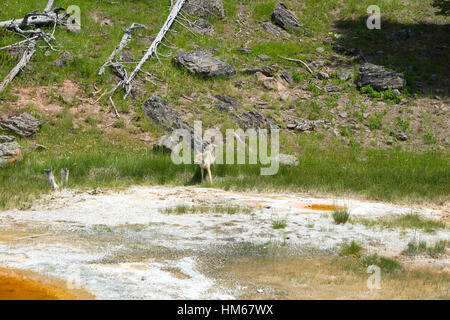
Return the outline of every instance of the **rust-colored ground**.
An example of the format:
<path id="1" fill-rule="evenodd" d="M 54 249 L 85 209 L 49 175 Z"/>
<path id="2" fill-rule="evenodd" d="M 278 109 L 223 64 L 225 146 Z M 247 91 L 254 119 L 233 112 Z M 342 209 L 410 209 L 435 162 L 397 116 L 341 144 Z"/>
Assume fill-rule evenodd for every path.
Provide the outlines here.
<path id="1" fill-rule="evenodd" d="M 66 300 L 89 299 L 93 299 L 94 297 L 83 290 L 68 290 L 65 286 L 62 281 L 58 281 L 54 279 L 40 279 L 39 275 L 34 273 L 0 268 L 0 300 Z"/>

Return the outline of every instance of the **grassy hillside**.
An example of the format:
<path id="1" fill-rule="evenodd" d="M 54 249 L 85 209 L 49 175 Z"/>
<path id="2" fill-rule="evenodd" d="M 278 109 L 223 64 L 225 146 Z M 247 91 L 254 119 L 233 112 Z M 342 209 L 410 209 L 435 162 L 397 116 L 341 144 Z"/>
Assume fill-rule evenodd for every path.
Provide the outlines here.
<path id="1" fill-rule="evenodd" d="M 49 191 L 43 176 L 43 169 L 67 167 L 71 170 L 71 186 L 84 188 L 125 186 L 136 183 L 179 184 L 195 183 L 195 166 L 173 166 L 168 156 L 151 152 L 152 143 L 165 132 L 161 128 L 149 122 L 142 113 L 141 106 L 146 99 L 157 94 L 164 97 L 190 120 L 202 120 L 204 127 L 217 127 L 223 130 L 236 125 L 228 116 L 214 108 L 214 95 L 225 94 L 240 100 L 242 111 L 256 108 L 285 128 L 285 118 L 328 119 L 330 126 L 313 132 L 299 133 L 283 130 L 281 137 L 282 152 L 299 155 L 300 165 L 294 168 L 284 168 L 274 177 L 261 177 L 256 166 L 216 166 L 212 172 L 216 177 L 215 186 L 226 188 L 303 191 L 357 196 L 388 201 L 445 203 L 450 189 L 448 151 L 449 122 L 448 17 L 436 15 L 430 1 L 410 0 L 406 6 L 403 1 L 378 1 L 382 12 L 382 30 L 370 31 L 365 27 L 366 9 L 373 1 L 360 0 L 342 1 L 285 1 L 297 14 L 301 23 L 307 26 L 295 34 L 280 38 L 271 37 L 261 26 L 261 22 L 268 21 L 276 1 L 260 0 L 224 0 L 226 15 L 225 20 L 209 19 L 216 29 L 216 35 L 195 37 L 191 33 L 177 25 L 167 39 L 170 46 L 188 50 L 198 47 L 207 48 L 217 57 L 234 65 L 238 70 L 255 65 L 272 65 L 279 71 L 291 71 L 296 82 L 288 87 L 290 98 L 285 102 L 276 91 L 267 89 L 251 75 L 240 72 L 231 80 L 219 79 L 207 80 L 196 77 L 173 65 L 170 59 L 160 61 L 150 60 L 144 68 L 163 81 L 143 82 L 144 92 L 137 98 L 122 99 L 123 94 L 120 90 L 113 96 L 122 119 L 117 120 L 108 99 L 97 100 L 102 92 L 113 87 L 117 80 L 109 69 L 103 77 L 96 76 L 100 67 L 122 38 L 123 30 L 135 22 L 145 24 L 149 29 L 138 31 L 128 49 L 136 58 L 140 57 L 169 14 L 168 0 L 138 1 L 119 1 L 57 0 L 56 5 L 63 7 L 75 4 L 82 9 L 82 33 L 69 33 L 63 28 L 57 28 L 55 47 L 71 53 L 74 59 L 61 69 L 51 65 L 61 54 L 50 50 L 42 43 L 31 63 L 0 96 L 0 117 L 26 111 L 44 120 L 43 128 L 31 138 L 17 138 L 23 149 L 24 161 L 0 170 L 0 207 L 25 206 L 36 196 Z M 399 99 L 387 93 L 359 92 L 352 84 L 363 58 L 405 73 L 408 83 Z M 27 12 L 45 8 L 46 0 L 4 0 L 0 9 L 0 21 L 23 17 Z M 310 64 L 318 60 L 323 61 L 331 79 L 318 80 L 316 68 L 311 76 L 302 66 L 283 60 L 280 56 L 302 59 Z M 18 56 L 1 53 L 0 79 L 18 62 Z M 21 37 L 2 30 L 0 38 L 0 47 L 19 41 Z M 412 29 L 413 39 L 388 40 L 400 30 Z M 390 131 L 400 129 L 408 135 L 408 140 L 404 142 L 391 138 Z M 336 51 L 336 43 L 361 53 L 359 57 Z M 347 82 L 337 79 L 338 71 L 352 71 L 353 79 Z M 327 93 L 322 88 L 330 84 L 338 85 L 339 92 Z M 161 46 L 161 54 L 173 55 L 177 50 Z M 240 46 L 251 49 L 250 54 L 237 51 Z M 39 151 L 34 144 L 44 145 L 47 149 Z M 269 56 L 268 60 L 260 60 L 261 53 Z"/>

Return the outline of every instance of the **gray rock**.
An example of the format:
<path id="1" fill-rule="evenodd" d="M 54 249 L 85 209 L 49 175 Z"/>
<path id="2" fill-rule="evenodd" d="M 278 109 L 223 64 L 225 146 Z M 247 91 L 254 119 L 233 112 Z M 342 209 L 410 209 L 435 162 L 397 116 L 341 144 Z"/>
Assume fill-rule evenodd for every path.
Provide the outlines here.
<path id="1" fill-rule="evenodd" d="M 212 24 L 207 21 L 203 19 L 198 19 L 200 20 L 196 20 L 192 25 L 192 30 L 197 33 L 203 35 L 211 35 L 215 34 L 215 28 Z"/>
<path id="2" fill-rule="evenodd" d="M 53 66 L 59 68 L 65 67 L 66 65 L 72 62 L 73 62 L 74 59 L 71 53 L 67 51 L 63 51 L 59 57 L 52 63 Z"/>
<path id="3" fill-rule="evenodd" d="M 397 89 L 393 89 L 392 92 L 393 95 L 397 96 L 401 96 L 401 92 Z"/>
<path id="4" fill-rule="evenodd" d="M 216 105 L 217 109 L 223 112 L 232 112 L 236 110 L 240 107 L 240 104 L 238 100 L 234 98 L 230 97 L 226 95 L 217 95 L 214 97 L 218 100 L 217 101 Z"/>
<path id="5" fill-rule="evenodd" d="M 173 62 L 184 67 L 192 73 L 198 75 L 202 77 L 210 78 L 215 77 L 223 77 L 228 78 L 232 77 L 236 75 L 236 69 L 229 64 L 214 58 L 211 54 L 206 51 L 202 50 L 197 50 L 186 52 L 180 50 L 173 59 Z"/>
<path id="6" fill-rule="evenodd" d="M 223 4 L 222 0 L 187 0 L 183 7 L 188 13 L 192 15 L 196 15 L 203 18 L 210 17 L 215 17 L 221 19 L 225 18 L 225 13 Z"/>
<path id="7" fill-rule="evenodd" d="M 25 112 L 17 116 L 13 116 L 0 119 L 0 128 L 11 131 L 21 136 L 26 137 L 33 135 L 34 133 L 38 131 L 42 123 L 42 121 L 35 118 L 29 114 Z"/>
<path id="8" fill-rule="evenodd" d="M 323 71 L 322 71 L 320 72 L 319 72 L 317 76 L 319 80 L 320 79 L 321 80 L 325 79 L 329 79 L 330 78 L 329 74 Z"/>
<path id="9" fill-rule="evenodd" d="M 279 164 L 283 166 L 297 166 L 299 165 L 299 161 L 297 157 L 293 155 L 283 154 L 279 154 L 277 158 L 278 158 Z"/>
<path id="10" fill-rule="evenodd" d="M 272 120 L 268 118 L 260 112 L 255 110 L 250 110 L 252 111 L 245 112 L 240 115 L 233 113 L 230 114 L 230 117 L 235 120 L 239 125 L 239 126 L 245 130 L 252 128 L 255 129 L 265 129 L 278 128 L 278 125 Z"/>
<path id="11" fill-rule="evenodd" d="M 326 87 L 324 88 L 326 92 L 339 92 L 340 90 L 339 86 L 335 85 L 326 85 L 328 86 L 324 86 Z"/>
<path id="12" fill-rule="evenodd" d="M 343 80 L 341 81 L 345 81 L 349 80 L 352 74 L 351 72 L 338 72 L 337 75 L 338 79 Z"/>
<path id="13" fill-rule="evenodd" d="M 188 124 L 184 120 L 183 116 L 180 112 L 169 106 L 168 102 L 164 99 L 158 96 L 153 96 L 144 102 L 144 104 L 142 108 L 145 115 L 153 122 L 160 125 L 165 129 L 170 131 L 181 128 L 189 128 Z"/>
<path id="14" fill-rule="evenodd" d="M 296 31 L 299 29 L 300 25 L 298 19 L 296 15 L 293 11 L 289 10 L 285 4 L 280 2 L 276 4 L 274 10 L 272 14 L 272 18 L 277 25 L 286 30 L 291 31 Z"/>
<path id="15" fill-rule="evenodd" d="M 15 143 L 15 138 L 10 136 L 0 136 L 0 166 L 3 166 L 9 163 L 13 163 L 22 160 L 22 156 L 21 149 L 20 145 L 16 142 Z"/>
<path id="16" fill-rule="evenodd" d="M 281 32 L 279 29 L 279 27 L 275 26 L 273 23 L 269 22 L 263 22 L 263 24 L 262 25 L 264 30 L 274 37 L 277 38 L 281 36 Z"/>
<path id="17" fill-rule="evenodd" d="M 403 75 L 392 70 L 387 68 L 369 63 L 366 63 L 361 66 L 357 82 L 357 87 L 360 88 L 370 86 L 374 89 L 380 91 L 391 89 L 402 89 L 406 85 L 406 81 Z"/>
<path id="18" fill-rule="evenodd" d="M 294 78 L 291 72 L 287 71 L 285 71 L 280 74 L 281 78 L 283 78 L 287 83 L 292 84 L 295 82 Z"/>
<path id="19" fill-rule="evenodd" d="M 258 54 L 258 58 L 263 61 L 266 61 L 270 59 L 270 56 L 269 56 L 265 54 L 260 54 L 259 56 Z"/>
<path id="20" fill-rule="evenodd" d="M 255 74 L 259 72 L 260 72 L 266 76 L 268 77 L 272 77 L 276 74 L 277 70 L 274 67 L 270 66 L 255 66 L 253 67 L 244 69 L 243 71 L 244 73 Z"/>
<path id="21" fill-rule="evenodd" d="M 339 114 L 340 117 L 345 119 L 346 118 L 348 117 L 348 113 L 347 112 L 343 112 Z"/>
<path id="22" fill-rule="evenodd" d="M 238 47 L 240 48 L 236 48 L 236 52 L 237 51 L 248 54 L 251 53 L 251 49 L 242 47 Z"/>
<path id="23" fill-rule="evenodd" d="M 395 131 L 391 131 L 390 135 L 396 138 L 397 140 L 402 141 L 407 141 L 408 137 L 407 136 L 403 131 L 399 130 L 393 130 Z"/>
<path id="24" fill-rule="evenodd" d="M 291 121 L 287 126 L 288 129 L 293 130 L 297 130 L 302 132 L 309 131 L 314 131 L 319 128 L 324 126 L 325 124 L 325 120 L 320 119 L 320 120 L 297 119 Z"/>
<path id="25" fill-rule="evenodd" d="M 15 138 L 14 136 L 10 136 L 0 135 L 0 143 L 11 142 L 12 142 L 16 139 Z"/>
<path id="26" fill-rule="evenodd" d="M 312 61 L 311 64 L 312 67 L 316 69 L 318 69 L 324 66 L 325 64 L 325 62 L 320 60 L 315 60 L 317 61 Z"/>

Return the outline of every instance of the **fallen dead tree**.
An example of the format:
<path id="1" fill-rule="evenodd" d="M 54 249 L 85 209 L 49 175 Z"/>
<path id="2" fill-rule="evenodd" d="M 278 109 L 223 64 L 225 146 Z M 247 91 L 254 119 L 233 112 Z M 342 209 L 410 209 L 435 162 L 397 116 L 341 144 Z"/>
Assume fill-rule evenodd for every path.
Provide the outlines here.
<path id="1" fill-rule="evenodd" d="M 10 72 L 0 84 L 0 93 L 3 92 L 3 91 L 6 87 L 16 76 L 29 62 L 35 53 L 36 51 L 36 42 L 34 39 L 28 46 L 19 62 Z"/>
<path id="2" fill-rule="evenodd" d="M 121 69 L 120 76 L 121 79 L 114 88 L 109 91 L 104 93 L 110 96 L 120 87 L 124 88 L 125 93 L 124 100 L 131 93 L 133 82 L 139 73 L 143 73 L 149 76 L 154 76 L 142 70 L 143 65 L 151 58 L 156 57 L 159 61 L 158 48 L 161 45 L 167 34 L 170 30 L 174 22 L 176 22 L 191 32 L 195 34 L 188 26 L 179 21 L 180 19 L 186 22 L 190 25 L 189 21 L 180 13 L 183 6 L 187 0 L 178 0 L 174 5 L 172 0 L 171 3 L 171 11 L 164 24 L 156 36 L 154 40 L 130 75 L 126 72 L 125 68 L 121 68 L 117 63 L 112 63 L 110 59 L 107 60 L 104 65 L 109 65 L 117 70 L 117 68 Z M 124 34 L 122 41 L 110 57 L 116 55 L 119 51 L 115 51 L 123 48 L 121 46 L 123 41 L 127 41 L 129 35 Z M 104 70 L 103 65 L 98 74 L 103 74 Z"/>
<path id="3" fill-rule="evenodd" d="M 121 41 L 102 66 L 98 74 L 99 76 L 103 75 L 107 66 L 111 66 L 111 65 L 115 59 L 116 56 L 120 54 L 123 50 L 129 43 L 132 39 L 132 37 L 134 33 L 137 29 L 142 28 L 146 29 L 146 26 L 137 23 L 133 23 L 128 29 L 124 30 L 124 34 Z"/>
<path id="4" fill-rule="evenodd" d="M 34 11 L 25 15 L 22 19 L 13 19 L 5 21 L 0 22 L 0 27 L 12 28 L 17 27 L 22 28 L 35 27 L 50 26 L 54 24 L 64 25 L 68 25 L 67 18 L 70 16 L 67 14 L 60 14 L 60 12 L 65 10 L 63 8 L 57 7 L 52 10 L 55 0 L 49 0 L 43 12 L 39 12 L 39 10 Z"/>
<path id="5" fill-rule="evenodd" d="M 52 10 L 55 0 L 49 0 L 43 12 L 35 11 L 28 14 L 22 19 L 14 19 L 2 22 L 0 22 L 0 27 L 5 28 L 13 33 L 23 37 L 26 39 L 16 43 L 0 48 L 0 50 L 10 49 L 20 47 L 26 47 L 18 64 L 14 67 L 0 84 L 0 94 L 17 75 L 30 61 L 35 54 L 38 40 L 43 40 L 51 50 L 57 51 L 52 45 L 51 42 L 55 40 L 54 34 L 57 25 L 67 25 L 67 18 L 70 16 L 66 14 L 60 16 L 59 13 L 65 9 L 57 7 Z M 48 33 L 41 30 L 38 26 L 53 26 L 53 30 L 52 33 Z M 33 29 L 26 29 L 28 28 L 35 28 Z"/>

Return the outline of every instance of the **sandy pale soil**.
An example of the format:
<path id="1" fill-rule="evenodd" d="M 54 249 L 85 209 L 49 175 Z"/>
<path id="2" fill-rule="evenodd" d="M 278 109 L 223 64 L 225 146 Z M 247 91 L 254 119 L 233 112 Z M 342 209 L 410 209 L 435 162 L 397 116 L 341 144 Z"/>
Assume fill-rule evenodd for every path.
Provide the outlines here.
<path id="1" fill-rule="evenodd" d="M 14 210 L 0 212 L 0 266 L 10 268 L 25 270 L 65 281 L 69 288 L 82 288 L 99 299 L 233 299 L 242 295 L 242 287 L 238 280 L 218 281 L 219 276 L 208 267 L 218 265 L 224 256 L 231 256 L 243 248 L 267 244 L 279 244 L 294 256 L 317 250 L 317 252 L 332 251 L 344 242 L 356 241 L 370 252 L 386 255 L 398 255 L 413 237 L 429 243 L 450 239 L 448 228 L 431 233 L 408 229 L 383 229 L 354 224 L 336 225 L 330 215 L 333 205 L 349 206 L 352 217 L 378 218 L 385 216 L 406 214 L 413 211 L 434 219 L 448 220 L 448 211 L 423 208 L 409 208 L 389 204 L 350 200 L 338 200 L 326 198 L 312 198 L 299 194 L 261 194 L 230 192 L 221 190 L 189 187 L 134 187 L 126 191 L 118 193 L 60 191 L 37 203 L 31 209 L 24 211 Z M 211 207 L 213 212 L 216 206 L 237 206 L 251 209 L 241 213 L 230 214 L 217 212 L 183 214 L 165 213 L 164 209 L 180 205 Z M 440 259 L 421 259 L 421 263 L 438 265 L 444 270 L 449 271 L 450 261 L 446 255 Z M 273 229 L 273 221 L 286 221 L 286 228 Z"/>

